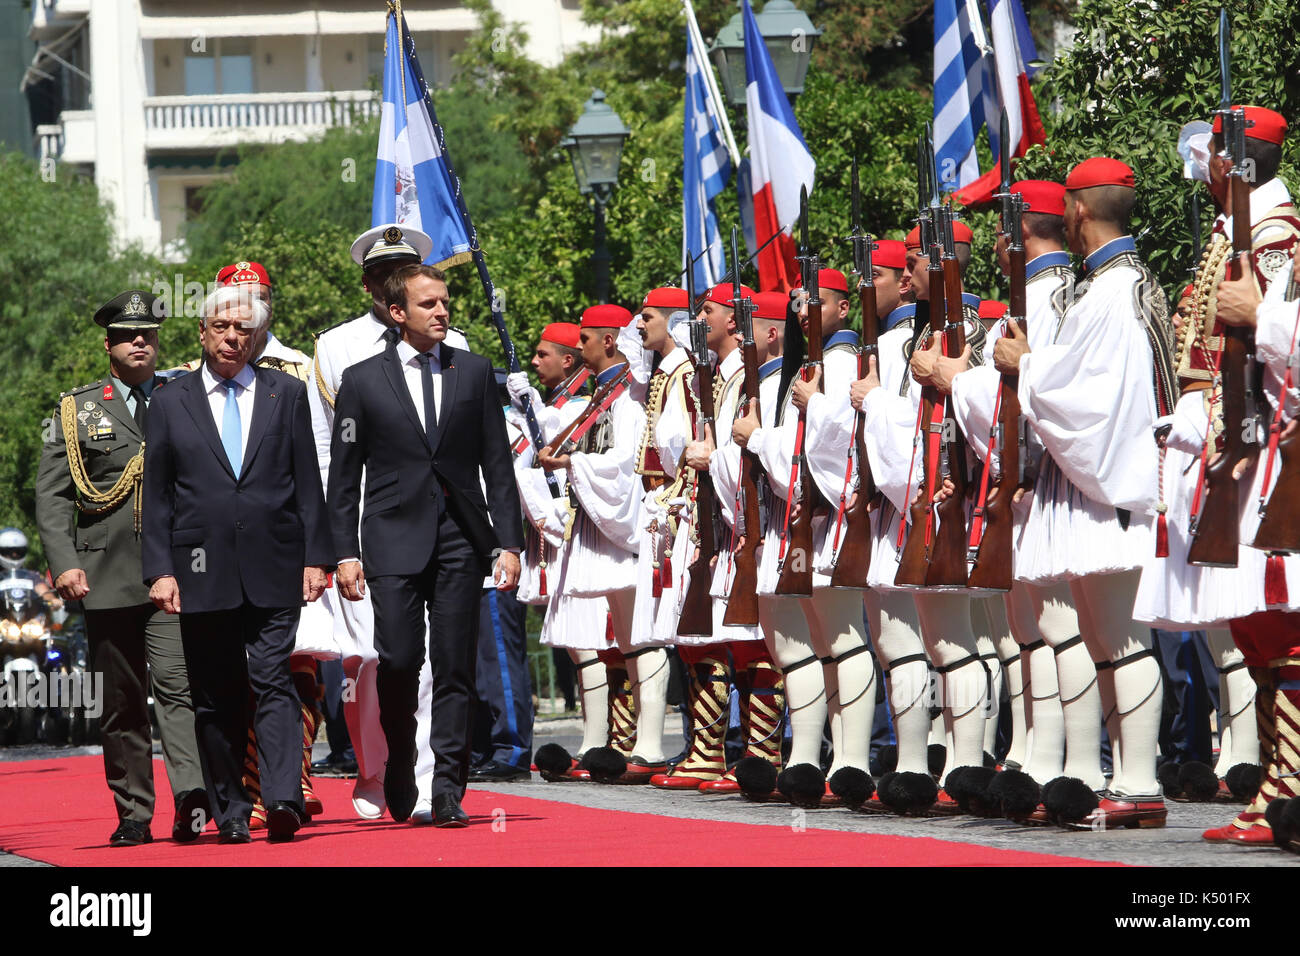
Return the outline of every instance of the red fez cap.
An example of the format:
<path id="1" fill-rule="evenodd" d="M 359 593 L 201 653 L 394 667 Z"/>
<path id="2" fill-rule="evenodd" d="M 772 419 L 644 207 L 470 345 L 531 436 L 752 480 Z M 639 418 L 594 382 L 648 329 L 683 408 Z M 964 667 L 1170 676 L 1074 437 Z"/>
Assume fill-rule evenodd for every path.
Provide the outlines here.
<path id="1" fill-rule="evenodd" d="M 1024 180 L 1014 184 L 1011 189 L 1011 193 L 1023 196 L 1029 212 L 1059 216 L 1064 216 L 1064 206 L 1065 186 L 1056 182 L 1037 180 Z"/>
<path id="2" fill-rule="evenodd" d="M 705 299 L 727 307 L 733 307 L 734 287 L 731 282 L 723 282 L 709 289 L 705 296 Z M 741 285 L 741 297 L 754 298 L 756 293 L 749 287 Z"/>
<path id="3" fill-rule="evenodd" d="M 1077 164 L 1068 176 L 1064 187 L 1066 191 L 1074 191 L 1098 186 L 1115 185 L 1135 188 L 1135 174 L 1131 167 L 1120 161 L 1106 157 L 1094 157 Z"/>
<path id="4" fill-rule="evenodd" d="M 772 320 L 784 320 L 787 316 L 787 311 L 791 300 L 787 294 L 776 292 L 762 292 L 754 296 L 755 312 L 755 317 Z"/>
<path id="5" fill-rule="evenodd" d="M 845 275 L 839 270 L 831 268 L 824 268 L 819 270 L 818 277 L 819 288 L 823 290 L 832 290 L 840 292 L 847 296 L 848 292 L 848 287 Z"/>
<path id="6" fill-rule="evenodd" d="M 566 322 L 555 322 L 547 325 L 541 335 L 541 341 L 547 341 L 562 346 L 575 349 L 580 347 L 579 327 L 576 323 Z"/>
<path id="7" fill-rule="evenodd" d="M 1234 106 L 1233 109 L 1243 109 L 1248 124 L 1244 136 L 1281 146 L 1287 129 L 1287 123 L 1282 115 L 1272 110 L 1261 107 L 1251 106 L 1240 107 Z M 1222 116 L 1216 115 L 1213 121 L 1212 130 L 1216 135 L 1222 131 Z"/>
<path id="8" fill-rule="evenodd" d="M 978 311 L 979 319 L 1000 319 L 1007 313 L 1008 309 L 1007 304 L 994 300 L 981 300 Z"/>
<path id="9" fill-rule="evenodd" d="M 257 284 L 271 285 L 269 276 L 264 266 L 257 262 L 241 261 L 222 268 L 216 276 L 216 283 L 219 287 L 228 285 Z"/>
<path id="10" fill-rule="evenodd" d="M 882 239 L 877 241 L 875 250 L 872 255 L 872 263 L 876 266 L 901 270 L 905 269 L 906 247 L 904 241 L 889 239 Z"/>
<path id="11" fill-rule="evenodd" d="M 1179 297 L 1179 299 L 1190 297 L 1194 294 L 1195 288 L 1195 283 L 1189 283 L 1182 291 Z"/>
<path id="12" fill-rule="evenodd" d="M 953 221 L 952 225 L 954 242 L 961 243 L 972 244 L 973 236 L 972 230 L 964 223 L 957 221 Z"/>
<path id="13" fill-rule="evenodd" d="M 642 308 L 656 308 L 689 310 L 688 294 L 687 290 L 674 287 L 662 287 L 650 291 L 645 298 Z"/>
<path id="14" fill-rule="evenodd" d="M 603 304 L 590 307 L 582 313 L 580 328 L 623 328 L 632 322 L 632 314 L 626 309 L 621 306 L 610 304 Z"/>
<path id="15" fill-rule="evenodd" d="M 905 250 L 920 250 L 921 241 L 919 224 L 911 229 L 904 241 Z"/>

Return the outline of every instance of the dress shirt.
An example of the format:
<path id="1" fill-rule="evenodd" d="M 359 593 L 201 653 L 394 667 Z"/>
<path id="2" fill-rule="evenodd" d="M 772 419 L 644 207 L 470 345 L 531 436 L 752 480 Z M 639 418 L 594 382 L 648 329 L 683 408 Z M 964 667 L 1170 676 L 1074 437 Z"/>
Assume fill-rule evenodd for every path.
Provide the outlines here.
<path id="1" fill-rule="evenodd" d="M 421 379 L 422 371 L 418 352 L 405 341 L 399 341 L 396 347 L 397 354 L 408 390 L 422 426 L 426 426 L 424 412 L 424 399 L 423 384 Z M 440 427 L 443 417 L 441 405 L 442 389 L 441 375 L 442 371 L 441 357 L 441 343 L 437 343 L 430 352 L 430 371 L 432 378 L 434 403 Z"/>
<path id="2" fill-rule="evenodd" d="M 240 415 L 241 439 L 241 459 L 246 456 L 248 441 L 254 406 L 254 392 L 256 381 L 256 376 L 251 365 L 246 365 L 233 377 L 236 384 L 236 401 Z M 210 369 L 205 361 L 201 368 L 201 374 L 210 409 L 212 413 L 217 434 L 221 435 L 226 396 L 225 379 L 216 376 Z"/>

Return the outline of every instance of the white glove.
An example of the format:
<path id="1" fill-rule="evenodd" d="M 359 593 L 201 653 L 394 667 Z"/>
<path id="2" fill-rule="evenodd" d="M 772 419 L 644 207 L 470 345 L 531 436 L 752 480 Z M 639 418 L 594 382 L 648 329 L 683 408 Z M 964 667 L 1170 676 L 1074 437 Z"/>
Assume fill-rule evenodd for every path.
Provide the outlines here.
<path id="1" fill-rule="evenodd" d="M 507 390 L 513 404 L 521 410 L 525 410 L 531 405 L 540 403 L 540 396 L 537 390 L 532 387 L 524 371 L 507 374 L 506 381 Z"/>

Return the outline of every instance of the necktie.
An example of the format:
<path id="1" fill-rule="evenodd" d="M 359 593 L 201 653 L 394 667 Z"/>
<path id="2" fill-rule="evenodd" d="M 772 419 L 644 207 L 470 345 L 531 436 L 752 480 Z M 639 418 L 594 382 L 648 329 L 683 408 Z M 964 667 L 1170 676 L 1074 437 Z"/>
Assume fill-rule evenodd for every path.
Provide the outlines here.
<path id="1" fill-rule="evenodd" d="M 421 371 L 424 411 L 425 431 L 431 450 L 437 446 L 438 427 L 435 400 L 434 402 L 431 362 L 432 356 L 428 353 L 423 353 L 417 356 Z"/>
<path id="2" fill-rule="evenodd" d="M 242 461 L 242 433 L 240 412 L 236 399 L 237 383 L 232 379 L 221 382 L 226 391 L 226 398 L 223 411 L 221 435 L 222 444 L 236 478 L 240 476 Z"/>
<path id="3" fill-rule="evenodd" d="M 135 397 L 135 405 L 133 417 L 141 434 L 144 434 L 146 425 L 147 413 L 147 401 L 143 391 L 139 386 L 130 386 L 129 393 Z"/>

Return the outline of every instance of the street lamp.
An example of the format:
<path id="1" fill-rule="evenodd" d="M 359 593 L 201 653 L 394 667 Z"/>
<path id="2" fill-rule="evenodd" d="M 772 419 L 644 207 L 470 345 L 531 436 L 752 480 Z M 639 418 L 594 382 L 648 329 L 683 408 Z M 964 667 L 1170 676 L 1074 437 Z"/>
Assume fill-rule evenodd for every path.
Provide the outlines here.
<path id="1" fill-rule="evenodd" d="M 783 88 L 791 103 L 802 93 L 813 47 L 816 40 L 822 33 L 791 0 L 769 0 L 761 13 L 756 13 L 755 20 L 766 45 Z M 738 12 L 718 33 L 709 52 L 721 78 L 727 100 L 735 108 L 746 104 L 746 77 L 744 47 L 743 12 Z"/>
<path id="2" fill-rule="evenodd" d="M 584 111 L 562 144 L 569 153 L 580 193 L 591 196 L 595 209 L 595 248 L 592 259 L 596 278 L 596 294 L 601 303 L 608 302 L 610 277 L 610 256 L 605 239 L 605 206 L 616 189 L 622 149 L 630 131 L 607 103 L 603 91 L 595 89 L 584 107 Z"/>

